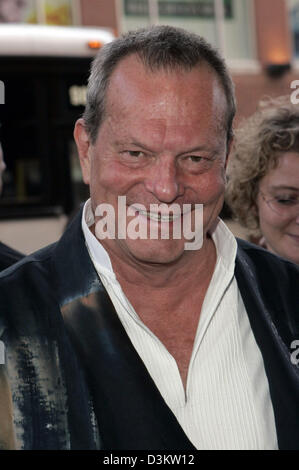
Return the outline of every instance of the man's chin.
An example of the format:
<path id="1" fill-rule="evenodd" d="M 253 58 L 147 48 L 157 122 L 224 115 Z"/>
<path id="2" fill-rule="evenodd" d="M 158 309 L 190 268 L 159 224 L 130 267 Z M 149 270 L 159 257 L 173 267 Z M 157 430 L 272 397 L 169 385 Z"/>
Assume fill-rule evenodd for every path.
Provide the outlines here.
<path id="1" fill-rule="evenodd" d="M 169 264 L 175 262 L 183 256 L 185 251 L 184 248 L 185 240 L 126 240 L 126 248 L 130 256 L 141 263 L 154 264 Z"/>

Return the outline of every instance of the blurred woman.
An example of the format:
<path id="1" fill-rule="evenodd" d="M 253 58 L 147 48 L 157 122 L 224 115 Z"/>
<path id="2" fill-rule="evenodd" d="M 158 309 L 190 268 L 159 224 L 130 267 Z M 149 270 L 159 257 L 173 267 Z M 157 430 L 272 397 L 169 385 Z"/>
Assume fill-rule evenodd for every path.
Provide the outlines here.
<path id="1" fill-rule="evenodd" d="M 228 177 L 227 202 L 239 223 L 248 229 L 250 240 L 291 261 L 299 264 L 299 106 L 291 104 L 290 97 L 280 97 L 279 99 L 265 101 L 261 103 L 258 111 L 243 123 L 236 133 L 234 148 L 231 155 L 228 168 Z"/>

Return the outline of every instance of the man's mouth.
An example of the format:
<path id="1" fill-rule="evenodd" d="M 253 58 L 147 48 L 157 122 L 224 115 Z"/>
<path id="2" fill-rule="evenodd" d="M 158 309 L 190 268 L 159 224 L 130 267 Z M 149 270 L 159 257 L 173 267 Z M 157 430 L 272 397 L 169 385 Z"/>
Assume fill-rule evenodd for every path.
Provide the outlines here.
<path id="1" fill-rule="evenodd" d="M 159 222 L 172 222 L 180 218 L 182 214 L 181 213 L 175 214 L 163 214 L 159 212 L 145 211 L 136 209 L 137 214 L 146 217 L 147 219 Z"/>
<path id="2" fill-rule="evenodd" d="M 299 235 L 292 234 L 288 234 L 288 236 L 289 236 L 298 241 L 299 241 Z"/>

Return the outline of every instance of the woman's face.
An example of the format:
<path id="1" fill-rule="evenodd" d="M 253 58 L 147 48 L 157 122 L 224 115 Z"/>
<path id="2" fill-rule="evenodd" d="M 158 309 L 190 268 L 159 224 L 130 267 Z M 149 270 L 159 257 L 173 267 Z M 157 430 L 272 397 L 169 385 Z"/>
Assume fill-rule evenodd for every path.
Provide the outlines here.
<path id="1" fill-rule="evenodd" d="M 267 249 L 295 263 L 299 264 L 299 153 L 295 152 L 287 152 L 281 154 L 278 161 L 278 166 L 270 171 L 261 180 L 259 186 L 259 192 L 257 198 L 257 208 L 259 217 L 260 229 L 264 238 Z"/>

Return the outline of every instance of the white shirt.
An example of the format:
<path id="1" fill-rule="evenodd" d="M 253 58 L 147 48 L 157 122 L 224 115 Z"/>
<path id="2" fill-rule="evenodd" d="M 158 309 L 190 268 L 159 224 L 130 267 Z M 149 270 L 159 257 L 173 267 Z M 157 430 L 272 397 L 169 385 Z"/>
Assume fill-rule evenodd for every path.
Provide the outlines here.
<path id="1" fill-rule="evenodd" d="M 85 203 L 82 220 L 82 227 L 87 247 L 96 270 L 113 303 L 120 320 L 132 343 L 145 365 L 165 401 L 176 417 L 189 439 L 197 449 L 207 450 L 236 449 L 259 450 L 269 450 L 278 448 L 272 403 L 270 398 L 268 382 L 261 353 L 254 338 L 234 274 L 234 270 L 237 245 L 235 238 L 220 218 L 216 229 L 211 235 L 216 248 L 217 258 L 215 269 L 201 310 L 190 362 L 185 393 L 177 364 L 175 360 L 162 343 L 143 323 L 126 297 L 114 273 L 108 253 L 88 228 L 94 222 L 90 200 Z"/>

